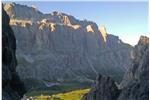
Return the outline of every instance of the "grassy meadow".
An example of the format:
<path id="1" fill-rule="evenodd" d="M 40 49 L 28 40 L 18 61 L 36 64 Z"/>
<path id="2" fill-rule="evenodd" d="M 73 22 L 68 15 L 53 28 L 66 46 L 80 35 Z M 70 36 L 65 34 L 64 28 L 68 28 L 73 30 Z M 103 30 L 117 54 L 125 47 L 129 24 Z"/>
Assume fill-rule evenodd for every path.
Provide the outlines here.
<path id="1" fill-rule="evenodd" d="M 81 100 L 82 96 L 87 93 L 90 89 L 78 89 L 80 90 L 76 90 L 64 93 L 60 93 L 51 95 L 42 95 L 42 94 L 37 96 L 33 96 L 32 98 L 32 96 L 28 97 L 29 99 L 30 100 Z"/>

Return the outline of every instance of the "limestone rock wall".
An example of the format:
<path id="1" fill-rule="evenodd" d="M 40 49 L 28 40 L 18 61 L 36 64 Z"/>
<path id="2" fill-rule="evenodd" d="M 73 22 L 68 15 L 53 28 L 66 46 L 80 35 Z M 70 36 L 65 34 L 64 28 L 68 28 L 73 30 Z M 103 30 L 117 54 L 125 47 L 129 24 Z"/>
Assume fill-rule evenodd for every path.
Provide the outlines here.
<path id="1" fill-rule="evenodd" d="M 30 7 L 18 4 L 13 3 L 13 4 L 6 4 L 5 7 L 6 9 L 8 5 L 10 5 L 12 9 L 6 10 L 12 20 L 13 24 L 10 23 L 13 29 L 16 36 L 17 48 L 17 54 L 18 64 L 17 71 L 21 79 L 25 79 L 30 78 L 41 80 L 46 80 L 69 81 L 92 81 L 97 75 L 99 73 L 112 76 L 116 80 L 120 80 L 122 77 L 124 72 L 127 68 L 130 61 L 129 58 L 129 53 L 132 48 L 130 45 L 124 43 L 116 36 L 108 34 L 105 36 L 106 42 L 104 40 L 99 30 L 97 25 L 93 22 L 85 20 L 79 20 L 72 16 L 62 13 L 56 11 L 52 13 L 46 14 L 41 13 L 37 10 L 38 9 L 34 10 Z M 18 19 L 19 21 L 20 24 L 18 24 Z"/>

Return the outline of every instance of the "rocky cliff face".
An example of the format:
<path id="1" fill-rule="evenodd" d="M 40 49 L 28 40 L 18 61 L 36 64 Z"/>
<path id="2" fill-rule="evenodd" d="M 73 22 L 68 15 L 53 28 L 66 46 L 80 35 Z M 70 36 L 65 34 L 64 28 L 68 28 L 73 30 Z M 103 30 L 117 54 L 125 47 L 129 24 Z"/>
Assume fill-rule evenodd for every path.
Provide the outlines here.
<path id="1" fill-rule="evenodd" d="M 25 90 L 23 85 L 19 78 L 19 77 L 16 71 L 16 65 L 17 65 L 15 52 L 16 50 L 16 40 L 14 36 L 14 34 L 10 26 L 9 25 L 9 20 L 10 20 L 8 15 L 6 13 L 2 7 L 2 99 L 5 100 L 20 100 L 21 96 L 25 93 Z"/>
<path id="2" fill-rule="evenodd" d="M 123 90 L 122 91 L 121 95 L 120 95 L 118 100 L 149 100 L 149 88 L 148 90 L 149 86 L 149 38 L 144 36 L 141 36 L 139 41 L 138 44 L 138 46 L 137 44 L 131 54 L 133 62 L 129 71 L 125 74 L 124 78 L 119 87 Z"/>
<path id="3" fill-rule="evenodd" d="M 17 71 L 22 79 L 28 79 L 30 78 L 40 80 L 45 80 L 68 81 L 90 81 L 96 77 L 98 73 L 109 75 L 117 80 L 121 79 L 121 78 L 129 63 L 129 53 L 132 47 L 124 43 L 116 36 L 111 35 L 106 33 L 105 27 L 99 29 L 97 25 L 93 22 L 85 20 L 79 20 L 70 15 L 58 12 L 54 12 L 49 14 L 44 14 L 40 12 L 35 8 L 17 4 L 12 3 L 10 4 L 5 4 L 5 9 L 11 18 L 10 24 L 12 27 L 16 36 L 17 42 L 17 54 L 18 64 Z"/>
<path id="4" fill-rule="evenodd" d="M 124 76 L 124 78 L 120 84 L 121 85 L 116 85 L 115 82 L 108 77 L 102 78 L 101 77 L 96 80 L 98 81 L 95 81 L 99 84 L 94 85 L 90 92 L 83 97 L 83 100 L 149 100 L 149 63 L 149 40 L 147 37 L 143 36 L 142 35 L 137 46 L 136 45 L 131 53 L 132 63 L 130 68 Z"/>
<path id="5" fill-rule="evenodd" d="M 117 100 L 118 95 L 119 97 L 120 91 L 117 87 L 115 83 L 115 81 L 113 81 L 111 77 L 104 76 L 98 75 L 98 76 L 95 83 L 94 84 L 93 88 L 92 88 L 88 94 L 84 95 L 85 96 L 81 99 L 84 100 Z"/>

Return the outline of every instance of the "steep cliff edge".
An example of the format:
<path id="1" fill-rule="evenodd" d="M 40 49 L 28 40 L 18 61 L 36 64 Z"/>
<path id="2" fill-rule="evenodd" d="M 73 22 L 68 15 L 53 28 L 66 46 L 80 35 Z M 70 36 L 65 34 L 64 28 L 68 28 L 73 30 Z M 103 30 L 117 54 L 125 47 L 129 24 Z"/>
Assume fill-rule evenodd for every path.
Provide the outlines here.
<path id="1" fill-rule="evenodd" d="M 132 63 L 130 68 L 128 72 L 124 75 L 124 79 L 122 81 L 120 85 L 116 85 L 114 81 L 108 77 L 102 78 L 101 78 L 102 76 L 95 81 L 99 84 L 94 85 L 90 92 L 83 97 L 83 100 L 148 100 L 149 98 L 149 61 L 149 38 L 144 36 L 141 36 L 139 41 L 137 45 L 136 45 L 131 53 Z M 105 81 L 106 80 L 108 81 Z"/>
<path id="2" fill-rule="evenodd" d="M 20 80 L 18 75 L 16 71 L 16 65 L 17 65 L 15 52 L 16 50 L 16 40 L 13 32 L 10 26 L 9 25 L 9 20 L 10 20 L 8 15 L 6 13 L 2 7 L 2 99 L 5 100 L 20 100 L 21 96 L 25 93 L 25 89 L 21 81 Z"/>
<path id="3" fill-rule="evenodd" d="M 149 86 L 149 38 L 144 36 L 141 36 L 139 41 L 138 44 L 139 45 L 136 45 L 132 53 L 131 54 L 133 62 L 130 69 L 129 70 L 125 75 L 124 78 L 119 87 L 120 88 L 122 89 L 121 95 L 119 96 L 118 100 L 149 100 L 149 88 L 148 90 Z"/>

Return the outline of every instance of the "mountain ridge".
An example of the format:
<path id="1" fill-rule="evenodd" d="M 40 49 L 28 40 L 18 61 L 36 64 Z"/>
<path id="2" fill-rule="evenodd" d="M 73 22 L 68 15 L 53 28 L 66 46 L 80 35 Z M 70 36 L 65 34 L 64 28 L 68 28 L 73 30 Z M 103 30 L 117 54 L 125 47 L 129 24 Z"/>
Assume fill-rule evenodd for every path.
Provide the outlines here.
<path id="1" fill-rule="evenodd" d="M 93 22 L 84 20 L 85 21 L 81 21 L 71 16 L 64 15 L 60 16 L 61 14 L 57 12 L 53 12 L 53 15 L 47 14 L 44 15 L 40 13 L 34 14 L 35 11 L 30 7 L 29 8 L 16 4 L 20 6 L 15 6 L 10 10 L 6 10 L 9 15 L 11 19 L 11 23 L 10 24 L 14 31 L 16 37 L 17 43 L 17 56 L 18 62 L 17 71 L 22 80 L 23 79 L 31 78 L 39 80 L 46 80 L 69 81 L 90 81 L 94 79 L 97 75 L 97 73 L 107 74 L 113 76 L 116 80 L 120 80 L 123 74 L 127 68 L 129 60 L 129 53 L 132 48 L 130 45 L 124 43 L 116 36 L 109 34 L 106 35 L 106 31 L 104 31 L 105 39 L 102 37 L 101 33 L 98 28 L 97 24 Z M 15 9 L 18 7 L 20 10 Z M 3 7 L 6 8 L 8 7 Z"/>
<path id="2" fill-rule="evenodd" d="M 96 83 L 92 88 L 89 93 L 88 93 L 81 99 L 84 100 L 149 100 L 149 89 L 148 91 L 149 83 L 149 45 L 149 38 L 145 36 L 141 36 L 139 41 L 137 45 L 134 48 L 132 53 L 133 57 L 132 58 L 132 62 L 130 66 L 130 69 L 126 72 L 122 81 L 119 85 L 116 85 L 114 80 L 112 80 L 112 78 L 107 76 L 99 75 L 97 79 L 96 78 Z"/>

